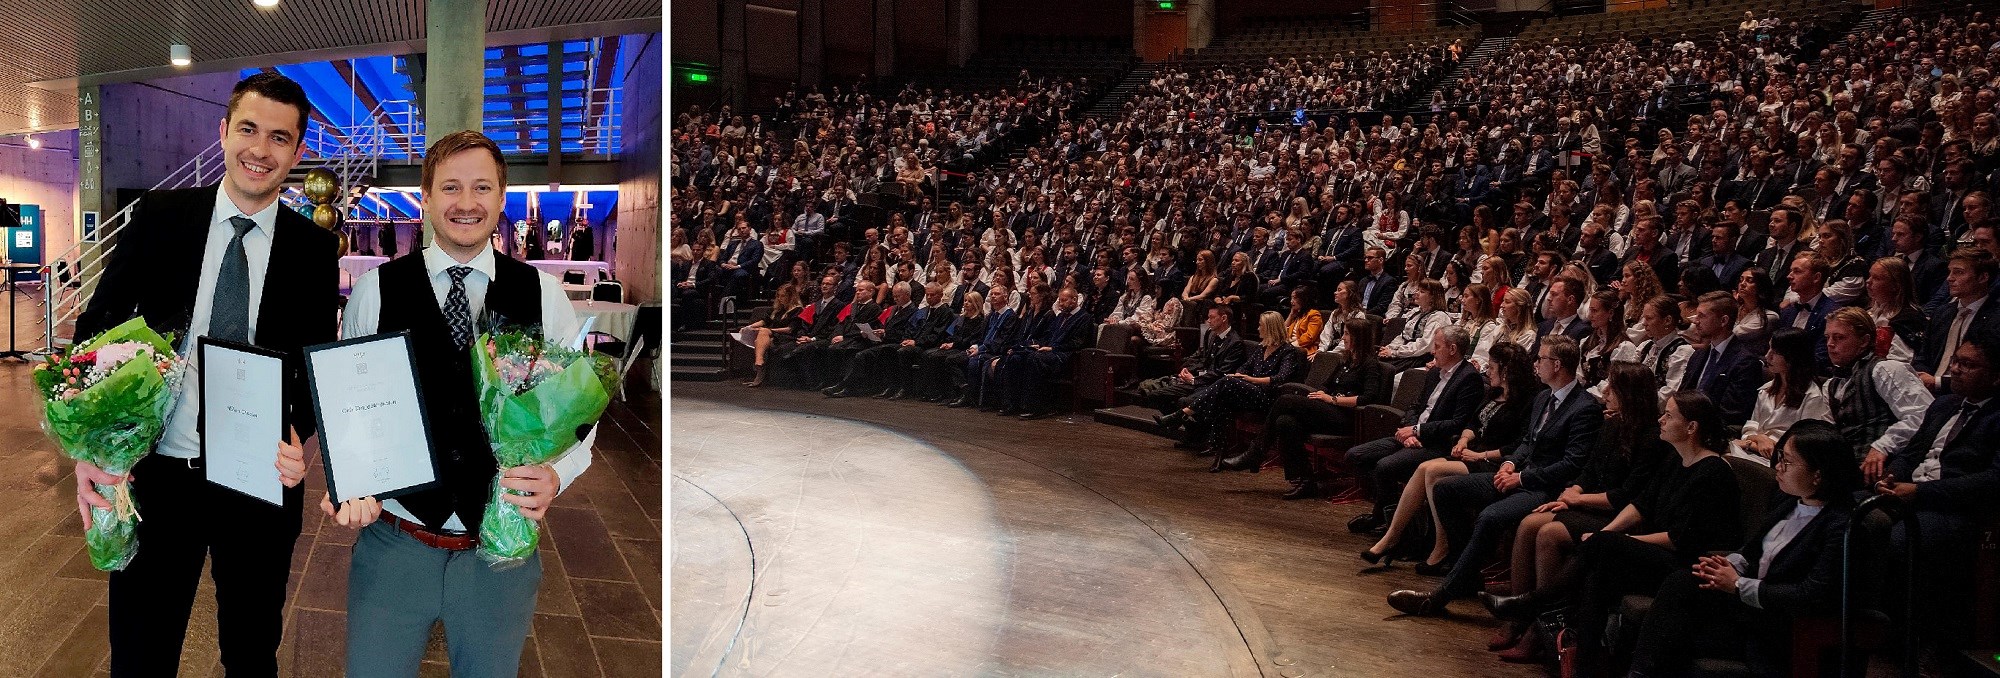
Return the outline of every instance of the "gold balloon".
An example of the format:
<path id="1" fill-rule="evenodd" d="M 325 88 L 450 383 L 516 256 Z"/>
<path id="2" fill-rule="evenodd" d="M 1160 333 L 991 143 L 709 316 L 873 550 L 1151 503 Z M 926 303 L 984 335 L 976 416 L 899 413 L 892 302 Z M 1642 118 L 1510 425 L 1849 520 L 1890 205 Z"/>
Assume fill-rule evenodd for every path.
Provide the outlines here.
<path id="1" fill-rule="evenodd" d="M 331 205 L 322 204 L 315 207 L 313 214 L 313 221 L 318 225 L 324 228 L 331 229 L 335 228 L 338 222 L 338 211 Z"/>
<path id="2" fill-rule="evenodd" d="M 304 178 L 304 191 L 307 196 L 314 204 L 323 205 L 330 203 L 334 198 L 339 187 L 338 177 L 332 172 L 324 168 L 315 168 L 307 172 Z"/>
<path id="3" fill-rule="evenodd" d="M 344 230 L 336 231 L 338 238 L 337 252 L 339 256 L 347 256 L 350 252 L 350 245 L 349 234 Z"/>

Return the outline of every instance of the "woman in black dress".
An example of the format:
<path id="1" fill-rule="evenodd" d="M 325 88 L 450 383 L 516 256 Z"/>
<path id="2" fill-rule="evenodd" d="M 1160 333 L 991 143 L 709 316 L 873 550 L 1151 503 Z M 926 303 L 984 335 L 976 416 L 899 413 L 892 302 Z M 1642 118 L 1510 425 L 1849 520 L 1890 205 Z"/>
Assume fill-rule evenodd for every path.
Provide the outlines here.
<path id="1" fill-rule="evenodd" d="M 751 337 L 754 354 L 754 377 L 743 385 L 756 388 L 763 384 L 766 374 L 766 356 L 777 337 L 789 338 L 798 336 L 804 325 L 800 315 L 804 308 L 800 301 L 797 287 L 791 283 L 785 283 L 775 292 L 770 316 L 744 327 L 742 331 Z"/>
<path id="2" fill-rule="evenodd" d="M 1340 366 L 1324 385 L 1307 385 L 1311 391 L 1281 395 L 1274 401 L 1267 416 L 1265 432 L 1281 458 L 1290 490 L 1282 499 L 1292 500 L 1318 496 L 1320 489 L 1313 479 L 1304 444 L 1309 434 L 1316 432 L 1343 432 L 1353 430 L 1355 409 L 1369 405 L 1387 403 L 1391 396 L 1391 385 L 1375 354 L 1379 324 L 1364 317 L 1349 317 L 1341 322 L 1340 338 L 1346 352 Z M 1343 282 L 1343 287 L 1351 288 L 1351 283 Z"/>
<path id="3" fill-rule="evenodd" d="M 1481 597 L 1493 608 L 1539 613 L 1550 599 L 1574 590 L 1582 574 L 1572 565 L 1571 553 L 1582 535 L 1602 529 L 1646 487 L 1655 470 L 1672 455 L 1672 446 L 1660 439 L 1657 383 L 1650 369 L 1636 362 L 1612 362 L 1604 391 L 1605 425 L 1599 428 L 1599 440 L 1576 482 L 1561 492 L 1555 500 L 1542 505 L 1520 523 L 1512 546 L 1511 589 L 1516 595 L 1504 598 Z M 1523 660 L 1534 657 L 1550 638 L 1523 638 L 1530 629 L 1529 614 L 1518 613 L 1489 644 L 1490 649 L 1503 651 L 1502 659 Z"/>
<path id="4" fill-rule="evenodd" d="M 1180 411 L 1184 420 L 1201 424 L 1210 440 L 1204 455 L 1215 454 L 1217 458 L 1210 471 L 1222 471 L 1224 437 L 1231 428 L 1229 420 L 1239 413 L 1265 410 L 1272 404 L 1278 385 L 1299 379 L 1304 365 L 1303 353 L 1284 339 L 1283 316 L 1275 312 L 1265 312 L 1261 318 L 1261 349 L 1253 351 L 1239 372 L 1227 375 L 1195 391 L 1191 397 L 1191 403 Z"/>
<path id="5" fill-rule="evenodd" d="M 1670 397 L 1659 420 L 1662 439 L 1673 445 L 1676 455 L 1667 459 L 1643 492 L 1631 500 L 1602 530 L 1583 535 L 1578 556 L 1585 579 L 1569 619 L 1568 629 L 1575 634 L 1580 655 L 1579 676 L 1601 676 L 1608 661 L 1601 640 L 1609 613 L 1625 594 L 1656 592 L 1668 575 L 1690 569 L 1701 555 L 1740 544 L 1740 493 L 1733 470 L 1718 451 L 1726 449 L 1720 411 L 1704 393 L 1681 390 Z"/>
<path id="6" fill-rule="evenodd" d="M 1855 494 L 1865 483 L 1852 459 L 1851 446 L 1834 425 L 1816 419 L 1796 422 L 1779 444 L 1782 454 L 1776 466 L 1776 485 L 1790 499 L 1777 504 L 1739 551 L 1726 555 L 1703 555 L 1691 569 L 1673 573 L 1661 584 L 1639 635 L 1631 669 L 1632 676 L 1683 675 L 1689 659 L 1696 656 L 1743 659 L 1757 676 L 1782 676 L 1790 663 L 1792 617 L 1807 615 L 1826 616 L 1835 613 L 1840 602 L 1841 542 L 1848 525 Z"/>
<path id="7" fill-rule="evenodd" d="M 1465 428 L 1447 457 L 1422 462 L 1405 485 L 1388 529 L 1376 543 L 1358 555 L 1363 560 L 1373 565 L 1389 559 L 1408 526 L 1427 504 L 1433 508 L 1422 514 L 1432 520 L 1435 539 L 1428 557 L 1419 569 L 1420 574 L 1443 575 L 1450 565 L 1450 547 L 1429 495 L 1433 485 L 1444 478 L 1499 469 L 1499 460 L 1519 444 L 1534 399 L 1543 386 L 1534 373 L 1533 362 L 1526 349 L 1510 342 L 1493 346 L 1484 371 L 1488 395 L 1478 414 L 1476 428 Z"/>

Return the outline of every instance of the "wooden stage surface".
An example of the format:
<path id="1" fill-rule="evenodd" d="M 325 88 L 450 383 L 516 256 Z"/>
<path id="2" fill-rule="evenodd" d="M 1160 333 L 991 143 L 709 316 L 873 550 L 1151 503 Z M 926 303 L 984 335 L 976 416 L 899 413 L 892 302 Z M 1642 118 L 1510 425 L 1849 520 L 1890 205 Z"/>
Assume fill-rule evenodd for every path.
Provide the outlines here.
<path id="1" fill-rule="evenodd" d="M 1354 556 L 1373 539 L 1347 533 L 1343 524 L 1363 506 L 1277 500 L 1286 487 L 1279 472 L 1207 474 L 1208 460 L 1173 449 L 1167 439 L 1094 422 L 1086 415 L 1029 422 L 916 402 L 825 398 L 817 393 L 719 383 L 673 383 L 669 404 L 671 563 L 670 675 L 791 675 L 1488 676 L 1538 676 L 1538 668 L 1500 663 L 1483 646 L 1496 624 L 1470 600 L 1455 603 L 1452 618 L 1405 618 L 1385 605 L 1388 591 L 1433 585 L 1404 565 L 1369 569 Z"/>

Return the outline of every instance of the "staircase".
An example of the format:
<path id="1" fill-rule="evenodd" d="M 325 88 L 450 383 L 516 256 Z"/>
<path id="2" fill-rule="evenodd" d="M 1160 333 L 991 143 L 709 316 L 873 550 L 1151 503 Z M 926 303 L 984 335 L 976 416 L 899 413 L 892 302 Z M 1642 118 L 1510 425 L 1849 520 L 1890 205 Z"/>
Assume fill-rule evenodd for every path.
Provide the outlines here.
<path id="1" fill-rule="evenodd" d="M 1858 22 L 1850 28 L 1846 35 L 1851 38 L 1870 35 L 1882 25 L 1895 19 L 1899 13 L 1898 9 L 1891 8 L 1887 9 L 1870 9 L 1863 12 Z"/>
<path id="2" fill-rule="evenodd" d="M 1513 35 L 1486 37 L 1463 57 L 1450 73 L 1436 83 L 1413 103 L 1417 105 L 1426 105 L 1440 92 L 1445 91 L 1451 84 L 1459 81 L 1467 74 L 1509 47 L 1516 40 Z"/>
<path id="3" fill-rule="evenodd" d="M 770 305 L 769 292 L 760 292 L 758 297 L 744 300 L 734 313 L 712 315 L 708 321 L 672 335 L 668 352 L 670 379 L 690 381 L 721 381 L 740 375 L 747 376 L 754 361 L 752 350 L 736 342 L 728 334 L 748 323 L 750 309 Z"/>
<path id="4" fill-rule="evenodd" d="M 1108 123 L 1122 117 L 1123 107 L 1132 97 L 1135 92 L 1149 83 L 1155 70 L 1150 66 L 1139 65 L 1132 68 L 1086 111 L 1086 117 L 1095 117 L 1102 123 Z"/>

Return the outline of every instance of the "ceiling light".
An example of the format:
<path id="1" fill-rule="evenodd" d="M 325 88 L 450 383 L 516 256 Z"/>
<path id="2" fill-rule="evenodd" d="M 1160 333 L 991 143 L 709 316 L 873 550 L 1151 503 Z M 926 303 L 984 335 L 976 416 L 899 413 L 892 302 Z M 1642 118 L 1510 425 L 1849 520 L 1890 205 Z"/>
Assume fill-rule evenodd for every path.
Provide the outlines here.
<path id="1" fill-rule="evenodd" d="M 42 146 L 40 140 L 31 135 L 27 137 L 27 143 L 31 149 L 38 149 Z"/>
<path id="2" fill-rule="evenodd" d="M 254 5 L 260 8 L 274 8 L 279 4 L 279 0 L 252 0 Z"/>
<path id="3" fill-rule="evenodd" d="M 193 60 L 190 47 L 184 44 L 173 44 L 170 48 L 170 63 L 175 66 L 179 67 L 183 67 L 191 65 Z"/>

